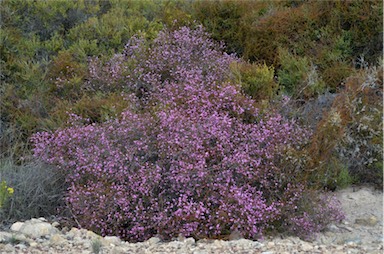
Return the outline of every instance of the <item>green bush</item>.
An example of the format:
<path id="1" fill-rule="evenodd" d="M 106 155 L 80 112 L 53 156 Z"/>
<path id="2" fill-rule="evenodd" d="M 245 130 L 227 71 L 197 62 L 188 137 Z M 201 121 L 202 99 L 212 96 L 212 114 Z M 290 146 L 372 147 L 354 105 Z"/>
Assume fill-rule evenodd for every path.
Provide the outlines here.
<path id="1" fill-rule="evenodd" d="M 279 60 L 281 64 L 280 69 L 277 71 L 279 84 L 280 84 L 285 92 L 291 95 L 295 98 L 310 98 L 323 93 L 326 89 L 326 84 L 323 80 L 319 73 L 318 68 L 305 57 L 301 57 L 296 55 L 289 52 L 285 49 L 279 47 Z"/>
<path id="2" fill-rule="evenodd" d="M 199 1 L 195 2 L 192 9 L 193 16 L 203 24 L 215 39 L 224 41 L 228 46 L 228 51 L 236 53 L 253 62 L 265 62 L 269 65 L 273 65 L 278 70 L 279 66 L 284 64 L 281 60 L 281 49 L 290 52 L 294 52 L 297 61 L 307 62 L 306 66 L 315 65 L 318 76 L 322 78 L 324 88 L 335 93 L 341 86 L 343 80 L 353 73 L 353 63 L 361 56 L 371 64 L 375 63 L 377 57 L 382 55 L 382 47 L 383 43 L 382 34 L 383 29 L 382 13 L 383 9 L 382 1 L 285 1 L 221 1 Z M 291 81 L 285 76 L 281 78 L 283 82 L 294 83 L 301 78 L 299 72 L 298 77 L 293 77 Z M 312 92 L 313 97 L 318 92 Z"/>
<path id="3" fill-rule="evenodd" d="M 272 98 L 276 93 L 278 89 L 278 85 L 274 79 L 274 74 L 275 72 L 273 66 L 268 66 L 264 63 L 265 64 L 253 64 L 245 62 L 239 63 L 232 63 L 231 69 L 234 75 L 234 81 L 236 84 L 240 84 L 244 92 L 249 95 L 257 101 L 264 100 L 268 100 Z"/>

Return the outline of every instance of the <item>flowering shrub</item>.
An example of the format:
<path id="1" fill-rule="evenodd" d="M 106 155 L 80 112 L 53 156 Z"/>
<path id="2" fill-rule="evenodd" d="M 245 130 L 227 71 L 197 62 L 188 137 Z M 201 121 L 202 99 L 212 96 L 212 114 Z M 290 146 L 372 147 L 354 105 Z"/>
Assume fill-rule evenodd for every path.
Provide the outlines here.
<path id="1" fill-rule="evenodd" d="M 133 36 L 125 47 L 123 54 L 117 54 L 104 64 L 97 58 L 90 59 L 89 72 L 89 79 L 85 86 L 86 89 L 104 90 L 104 91 L 117 90 L 135 91 L 138 95 L 143 96 L 148 92 L 161 87 L 160 84 L 166 81 L 179 81 L 185 79 L 177 68 L 182 66 L 185 70 L 198 70 L 202 72 L 201 77 L 211 83 L 221 81 L 229 77 L 229 70 L 228 65 L 238 59 L 221 52 L 223 45 L 217 43 L 210 39 L 208 34 L 200 26 L 193 30 L 183 27 L 173 32 L 162 30 L 150 46 L 144 39 Z"/>
<path id="2" fill-rule="evenodd" d="M 42 132 L 33 136 L 35 155 L 67 172 L 67 180 L 70 185 L 67 198 L 69 206 L 77 220 L 81 225 L 104 235 L 117 235 L 130 241 L 142 241 L 158 233 L 168 239 L 181 233 L 185 236 L 217 238 L 236 230 L 248 238 L 255 239 L 262 236 L 268 230 L 289 230 L 294 233 L 297 226 L 313 233 L 321 229 L 331 220 L 340 219 L 336 216 L 327 216 L 333 212 L 340 216 L 338 209 L 323 203 L 318 206 L 315 199 L 309 201 L 303 195 L 306 191 L 305 185 L 299 183 L 300 167 L 292 160 L 285 160 L 286 152 L 304 150 L 309 134 L 306 130 L 274 113 L 259 113 L 252 100 L 241 93 L 240 86 L 230 83 L 230 62 L 240 60 L 220 52 L 221 48 L 210 40 L 201 27 L 194 30 L 184 27 L 174 32 L 162 31 L 151 46 L 139 42 L 128 45 L 124 52 L 122 61 L 117 61 L 126 70 L 119 72 L 119 83 L 128 94 L 127 99 L 133 105 L 123 112 L 120 117 L 101 123 L 88 124 L 82 119 L 74 115 L 72 126 L 52 133 Z M 306 201 L 312 212 L 321 207 L 324 218 L 305 210 L 309 207 L 301 204 Z M 103 77 L 96 82 L 88 84 L 103 84 Z M 106 77 L 111 74 L 96 73 Z M 95 85 L 95 89 L 106 87 Z"/>

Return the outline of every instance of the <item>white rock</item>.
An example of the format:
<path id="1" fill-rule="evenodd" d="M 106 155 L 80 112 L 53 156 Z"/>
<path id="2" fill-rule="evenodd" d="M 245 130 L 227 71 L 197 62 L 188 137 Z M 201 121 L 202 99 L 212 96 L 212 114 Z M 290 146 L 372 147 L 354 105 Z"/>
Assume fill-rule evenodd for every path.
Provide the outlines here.
<path id="1" fill-rule="evenodd" d="M 29 243 L 30 247 L 35 247 L 39 244 L 34 241 L 30 242 Z"/>
<path id="2" fill-rule="evenodd" d="M 372 215 L 371 217 L 370 215 L 370 217 L 366 219 L 366 225 L 368 226 L 372 226 L 372 227 L 376 225 L 378 222 L 379 221 L 377 217 Z"/>
<path id="3" fill-rule="evenodd" d="M 12 238 L 12 234 L 7 232 L 0 232 L 0 242 L 4 242 L 11 238 Z"/>
<path id="4" fill-rule="evenodd" d="M 192 253 L 195 254 L 208 254 L 208 252 L 204 250 L 196 250 Z"/>
<path id="5" fill-rule="evenodd" d="M 21 249 L 25 249 L 28 247 L 24 244 L 22 243 L 18 243 L 20 244 L 15 245 L 15 248 Z"/>
<path id="6" fill-rule="evenodd" d="M 227 245 L 228 242 L 221 240 L 214 240 L 212 244 L 214 246 L 220 247 L 224 245 Z M 235 241 L 231 241 L 231 243 L 233 242 L 237 242 L 235 243 L 238 244 L 237 241 L 237 240 Z"/>
<path id="7" fill-rule="evenodd" d="M 16 222 L 11 226 L 11 230 L 14 231 L 18 231 L 16 232 L 20 231 L 21 228 L 24 224 L 24 222 Z"/>
<path id="8" fill-rule="evenodd" d="M 59 245 L 65 242 L 65 240 L 63 236 L 59 234 L 55 234 L 51 236 L 50 240 L 50 244 L 53 245 Z"/>
<path id="9" fill-rule="evenodd" d="M 79 237 L 81 235 L 80 230 L 76 228 L 72 228 L 69 232 L 66 233 L 66 237 L 70 239 L 73 239 L 75 237 Z"/>
<path id="10" fill-rule="evenodd" d="M 86 233 L 86 238 L 91 239 L 99 239 L 103 238 L 101 236 L 97 234 L 92 231 L 89 231 L 89 229 Z"/>
<path id="11" fill-rule="evenodd" d="M 341 226 L 343 225 L 339 226 L 339 228 L 346 230 L 350 232 L 353 232 L 354 229 L 352 227 L 346 226 Z"/>
<path id="12" fill-rule="evenodd" d="M 79 243 L 83 241 L 83 238 L 80 236 L 76 236 L 73 238 L 73 242 L 74 241 Z"/>
<path id="13" fill-rule="evenodd" d="M 338 232 L 339 231 L 339 227 L 335 226 L 337 225 L 331 224 L 327 226 L 327 230 L 329 230 L 331 232 Z"/>
<path id="14" fill-rule="evenodd" d="M 48 236 L 60 232 L 50 224 L 45 222 L 33 223 L 29 223 L 27 222 L 20 228 L 19 232 L 20 232 L 34 238 L 40 238 L 38 237 Z"/>
<path id="15" fill-rule="evenodd" d="M 313 247 L 310 243 L 306 242 L 302 242 L 301 245 L 301 249 L 304 251 L 312 251 L 313 249 Z"/>
<path id="16" fill-rule="evenodd" d="M 60 226 L 60 223 L 55 221 L 55 222 L 52 223 L 53 228 L 54 227 L 56 227 Z"/>
<path id="17" fill-rule="evenodd" d="M 151 245 L 157 244 L 157 243 L 161 242 L 161 239 L 157 237 L 152 237 L 146 241 Z"/>
<path id="18" fill-rule="evenodd" d="M 250 240 L 244 239 L 241 239 L 237 240 L 230 241 L 231 243 L 231 245 L 235 245 L 242 246 L 246 248 L 247 248 L 253 245 L 253 242 Z"/>
<path id="19" fill-rule="evenodd" d="M 194 245 L 195 243 L 195 239 L 191 237 L 184 240 L 184 242 L 185 244 L 190 245 Z"/>
<path id="20" fill-rule="evenodd" d="M 115 246 L 120 244 L 121 242 L 121 241 L 118 237 L 114 236 L 106 236 L 102 239 L 102 243 L 106 245 L 113 245 L 111 244 L 115 245 Z"/>

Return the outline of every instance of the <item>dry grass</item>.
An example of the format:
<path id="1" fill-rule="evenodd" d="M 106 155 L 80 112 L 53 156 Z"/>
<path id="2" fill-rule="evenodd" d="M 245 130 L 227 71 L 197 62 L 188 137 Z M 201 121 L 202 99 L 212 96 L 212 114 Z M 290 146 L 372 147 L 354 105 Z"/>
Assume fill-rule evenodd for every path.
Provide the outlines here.
<path id="1" fill-rule="evenodd" d="M 7 221 L 21 220 L 33 218 L 44 217 L 49 218 L 49 216 L 56 215 L 64 203 L 63 197 L 66 186 L 62 173 L 52 167 L 35 160 L 24 164 L 25 165 L 16 165 L 9 159 L 3 159 L 0 163 L 0 173 L 1 179 L 6 181 L 8 186 L 13 188 L 14 192 L 12 196 L 0 210 L 0 217 Z"/>

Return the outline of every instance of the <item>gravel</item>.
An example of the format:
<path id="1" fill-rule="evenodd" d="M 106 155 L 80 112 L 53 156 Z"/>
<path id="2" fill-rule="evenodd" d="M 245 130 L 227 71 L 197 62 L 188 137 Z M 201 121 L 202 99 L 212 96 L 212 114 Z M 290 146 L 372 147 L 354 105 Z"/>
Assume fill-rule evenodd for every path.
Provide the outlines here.
<path id="1" fill-rule="evenodd" d="M 14 223 L 10 229 L 0 232 L 0 253 L 106 253 L 174 253 L 203 254 L 218 253 L 222 254 L 229 253 L 260 253 L 264 254 L 289 253 L 328 253 L 332 254 L 353 253 L 383 253 L 383 192 L 366 187 L 358 187 L 342 190 L 336 193 L 346 214 L 346 218 L 341 224 L 332 224 L 313 241 L 307 242 L 295 237 L 282 237 L 266 238 L 261 241 L 254 241 L 243 239 L 238 239 L 229 241 L 204 239 L 196 241 L 192 238 L 179 237 L 173 241 L 165 242 L 155 236 L 144 242 L 136 243 L 123 242 L 116 236 L 102 237 L 88 230 L 74 228 L 70 229 L 64 228 L 60 230 L 57 222 L 49 223 L 43 218 Z"/>

